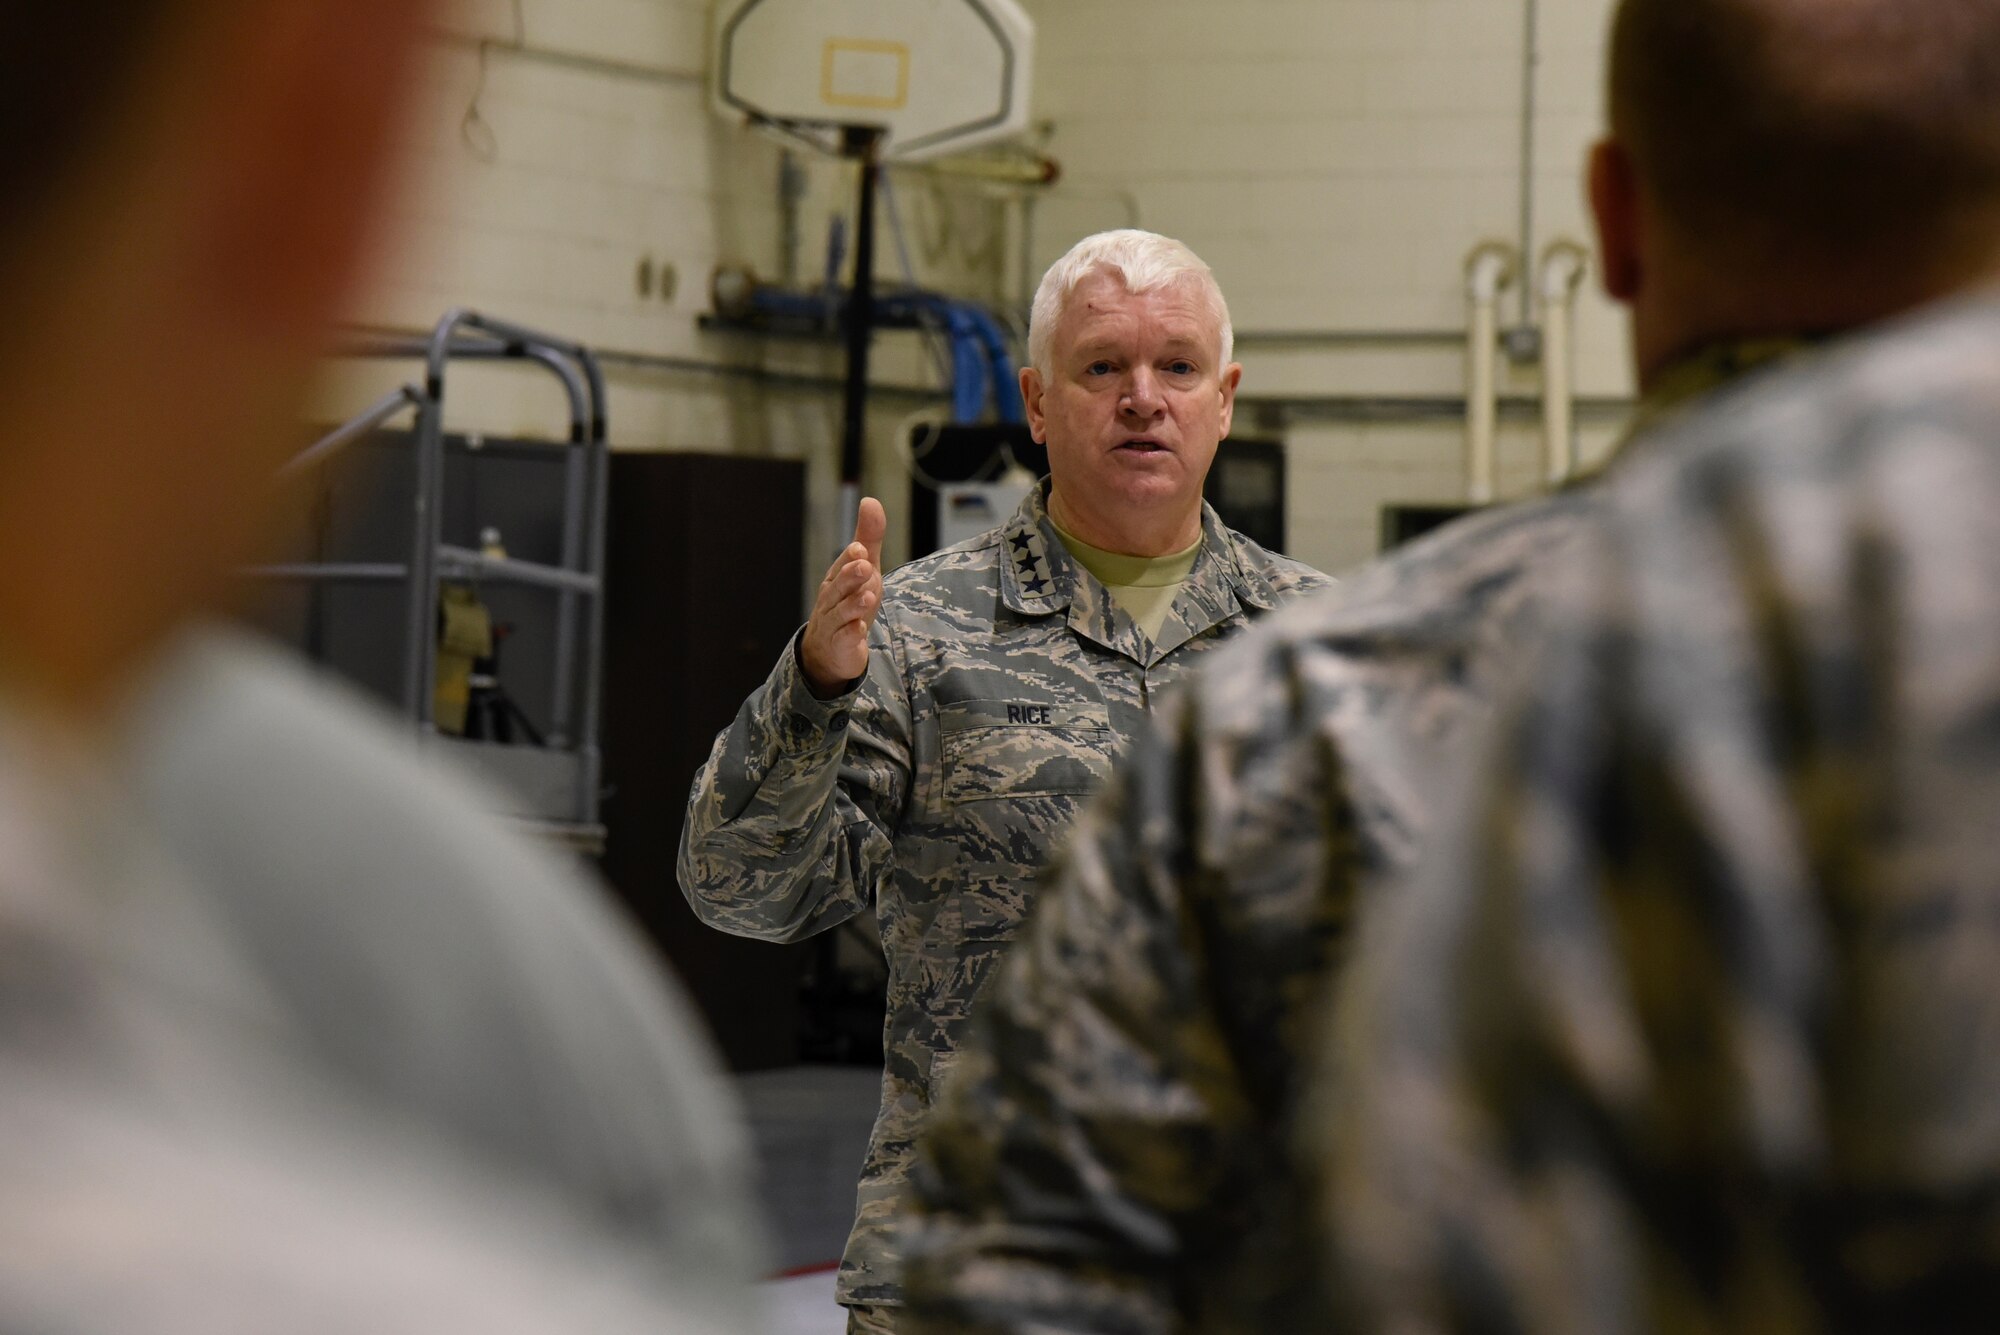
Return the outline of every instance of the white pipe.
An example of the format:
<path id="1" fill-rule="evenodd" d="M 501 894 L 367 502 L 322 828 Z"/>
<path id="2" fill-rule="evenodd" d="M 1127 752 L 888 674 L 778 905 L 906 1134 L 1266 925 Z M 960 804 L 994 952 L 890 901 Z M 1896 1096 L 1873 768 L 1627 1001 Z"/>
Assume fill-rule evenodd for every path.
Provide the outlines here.
<path id="1" fill-rule="evenodd" d="M 1490 241 L 1476 248 L 1466 260 L 1467 291 L 1470 310 L 1468 334 L 1467 453 L 1468 501 L 1476 506 L 1491 503 L 1497 496 L 1497 413 L 1498 307 L 1500 296 L 1514 280 L 1518 257 L 1512 247 Z"/>
<path id="2" fill-rule="evenodd" d="M 1543 386 L 1542 391 L 1545 479 L 1551 487 L 1560 486 L 1576 473 L 1579 464 L 1574 425 L 1574 385 L 1572 359 L 1575 301 L 1589 258 L 1585 248 L 1572 240 L 1557 240 L 1544 251 L 1540 266 L 1543 336 Z"/>

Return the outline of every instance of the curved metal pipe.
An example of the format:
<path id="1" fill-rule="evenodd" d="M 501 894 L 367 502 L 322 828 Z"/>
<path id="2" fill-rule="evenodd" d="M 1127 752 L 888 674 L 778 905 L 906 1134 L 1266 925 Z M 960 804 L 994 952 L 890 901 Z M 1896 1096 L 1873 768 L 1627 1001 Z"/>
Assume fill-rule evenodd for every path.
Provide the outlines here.
<path id="1" fill-rule="evenodd" d="M 1480 245 L 1468 256 L 1465 267 L 1469 308 L 1468 334 L 1467 459 L 1467 498 L 1472 505 L 1490 504 L 1497 496 L 1498 311 L 1501 294 L 1514 282 L 1518 269 L 1519 254 L 1506 243 L 1490 242 Z"/>
<path id="2" fill-rule="evenodd" d="M 280 478 L 290 478 L 317 466 L 352 443 L 382 426 L 411 407 L 420 406 L 424 400 L 422 392 L 412 385 L 404 385 L 382 399 L 358 416 L 323 437 L 284 465 L 279 471 Z"/>
<path id="3" fill-rule="evenodd" d="M 1544 478 L 1551 487 L 1560 486 L 1576 473 L 1579 464 L 1574 422 L 1574 381 L 1572 361 L 1575 302 L 1589 259 L 1589 252 L 1578 242 L 1562 239 L 1545 248 L 1540 263 L 1543 340 L 1543 432 Z"/>
<path id="4" fill-rule="evenodd" d="M 425 396 L 414 441 L 415 479 L 410 567 L 411 583 L 406 615 L 405 707 L 422 735 L 434 731 L 434 690 L 437 645 L 434 631 L 439 603 L 437 553 L 442 534 L 444 370 L 459 328 L 473 317 L 465 308 L 453 308 L 442 317 L 427 339 L 424 357 L 426 369 Z"/>
<path id="5" fill-rule="evenodd" d="M 603 515 L 608 486 L 608 394 L 599 359 L 581 344 L 469 311 L 463 315 L 463 326 L 501 342 L 509 355 L 527 355 L 557 371 L 572 394 L 573 439 L 581 451 L 571 456 L 566 473 L 563 566 L 583 570 L 601 586 L 605 565 L 606 542 L 601 522 L 585 532 L 590 516 Z M 550 739 L 553 745 L 570 745 L 575 666 L 571 655 L 578 612 L 578 591 L 564 588 L 558 599 L 558 652 L 554 673 Z M 601 594 L 590 599 L 581 745 L 586 754 L 582 782 L 594 791 L 597 766 L 597 731 L 601 709 L 601 673 L 604 602 Z"/>
<path id="6" fill-rule="evenodd" d="M 417 479 L 412 557 L 413 591 L 408 612 L 408 642 L 414 646 L 404 685 L 407 706 L 423 732 L 433 728 L 430 684 L 435 674 L 435 637 L 428 632 L 437 615 L 438 554 L 442 544 L 443 426 L 443 377 L 446 363 L 453 358 L 520 358 L 541 364 L 557 374 L 570 398 L 572 442 L 589 458 L 587 469 L 570 469 L 565 514 L 573 518 L 604 485 L 606 440 L 606 397 L 602 373 L 594 356 L 581 345 L 459 307 L 446 313 L 422 343 L 427 375 L 426 395 L 417 435 Z M 570 637 L 560 636 L 565 652 L 556 662 L 556 696 L 550 735 L 567 736 L 573 668 L 565 656 Z M 601 552 L 601 533 L 584 540 L 573 522 L 565 527 L 573 536 L 564 557 L 581 559 L 588 544 Z M 561 624 L 572 625 L 576 614 L 573 591 L 562 592 Z M 600 645 L 594 638 L 591 650 L 594 676 Z M 586 701 L 586 715 L 595 714 L 596 700 Z M 490 342 L 482 343 L 460 338 L 465 332 Z M 592 573 L 602 575 L 601 555 Z"/>

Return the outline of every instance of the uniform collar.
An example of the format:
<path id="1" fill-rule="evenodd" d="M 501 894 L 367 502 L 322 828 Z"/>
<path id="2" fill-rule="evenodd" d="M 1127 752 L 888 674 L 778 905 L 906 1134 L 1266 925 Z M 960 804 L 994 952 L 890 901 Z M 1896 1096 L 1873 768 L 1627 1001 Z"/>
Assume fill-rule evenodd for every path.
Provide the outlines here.
<path id="1" fill-rule="evenodd" d="M 1655 379 L 1653 387 L 1644 394 L 1610 459 L 1624 455 L 1631 443 L 1676 420 L 1711 394 L 1748 375 L 1817 347 L 1817 340 L 1802 336 L 1772 336 L 1752 339 L 1723 339 L 1706 344 L 1668 364 Z M 1607 462 L 1574 477 L 1574 484 L 1591 481 Z"/>
<path id="2" fill-rule="evenodd" d="M 1148 642 L 1117 607 L 1107 590 L 1068 554 L 1048 516 L 1046 506 L 1050 483 L 1046 478 L 1032 490 L 1002 531 L 1001 601 L 1009 610 L 1028 617 L 1068 613 L 1071 626 L 1093 641 L 1148 663 L 1236 614 L 1245 604 L 1268 612 L 1278 599 L 1265 572 L 1248 567 L 1233 536 L 1210 505 L 1202 504 L 1203 541 L 1185 585 L 1177 597 L 1157 643 Z"/>

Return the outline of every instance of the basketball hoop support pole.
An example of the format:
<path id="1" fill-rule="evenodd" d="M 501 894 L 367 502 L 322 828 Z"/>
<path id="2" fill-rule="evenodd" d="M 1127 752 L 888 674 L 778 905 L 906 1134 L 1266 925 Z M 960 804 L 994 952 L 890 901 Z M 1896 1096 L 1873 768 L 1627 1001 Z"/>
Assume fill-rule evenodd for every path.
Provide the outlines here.
<path id="1" fill-rule="evenodd" d="M 854 275 L 847 311 L 847 370 L 841 462 L 840 516 L 836 534 L 843 545 L 854 531 L 864 469 L 870 350 L 875 316 L 875 251 L 877 200 L 884 132 L 880 127 L 848 126 L 842 132 L 842 154 L 857 161 L 860 175 Z"/>

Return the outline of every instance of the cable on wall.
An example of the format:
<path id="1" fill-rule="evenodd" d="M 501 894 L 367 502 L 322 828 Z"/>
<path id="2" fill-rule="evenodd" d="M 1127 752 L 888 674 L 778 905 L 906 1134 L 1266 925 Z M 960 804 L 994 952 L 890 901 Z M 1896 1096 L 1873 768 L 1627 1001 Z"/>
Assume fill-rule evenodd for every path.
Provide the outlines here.
<path id="1" fill-rule="evenodd" d="M 497 43 L 492 38 L 480 38 L 477 43 L 477 74 L 474 90 L 461 120 L 460 135 L 469 150 L 481 161 L 491 163 L 498 159 L 497 133 L 483 115 L 482 105 L 488 82 L 490 55 Z M 523 0 L 512 0 L 513 37 L 510 45 L 517 50 L 526 48 L 527 38 Z"/>
<path id="2" fill-rule="evenodd" d="M 490 62 L 496 55 L 582 72 L 660 85 L 682 86 L 706 84 L 706 71 L 650 65 L 530 45 L 525 21 L 524 0 L 511 0 L 512 37 L 477 36 L 441 28 L 432 29 L 431 40 L 472 50 L 477 54 L 478 68 L 474 90 L 461 121 L 461 137 L 470 151 L 483 162 L 494 162 L 498 155 L 497 134 L 483 113 L 483 101 L 488 84 Z"/>
<path id="3" fill-rule="evenodd" d="M 1520 158 L 1520 185 L 1519 254 L 1524 257 L 1535 255 L 1536 123 L 1538 112 L 1538 81 L 1541 56 L 1538 0 L 1525 0 L 1522 81 L 1522 112 Z M 1520 327 L 1527 328 L 1534 321 L 1532 283 L 1522 282 L 1519 295 Z"/>
<path id="4" fill-rule="evenodd" d="M 880 189 L 887 219 L 905 284 L 913 291 L 920 288 L 907 240 L 898 195 L 894 187 L 892 175 L 885 172 L 881 179 Z M 940 383 L 949 383 L 954 375 L 951 357 L 944 345 L 942 332 L 933 316 L 925 310 L 919 317 L 924 341 Z"/>

